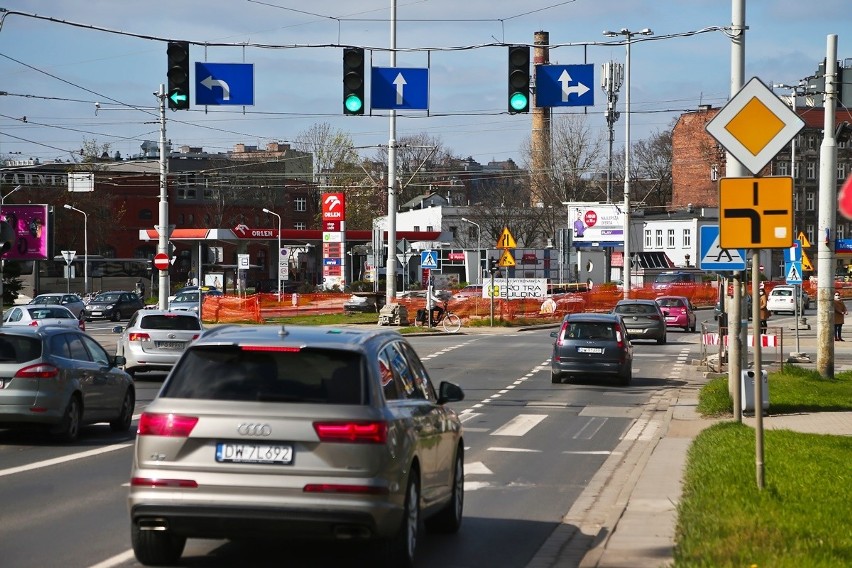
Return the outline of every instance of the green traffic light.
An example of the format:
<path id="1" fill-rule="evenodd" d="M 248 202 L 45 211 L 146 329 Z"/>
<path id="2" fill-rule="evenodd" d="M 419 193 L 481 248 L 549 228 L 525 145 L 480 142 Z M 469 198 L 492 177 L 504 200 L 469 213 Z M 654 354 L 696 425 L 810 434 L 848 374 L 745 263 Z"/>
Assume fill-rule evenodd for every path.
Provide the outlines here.
<path id="1" fill-rule="evenodd" d="M 363 105 L 363 101 L 356 95 L 352 94 L 347 97 L 345 101 L 345 107 L 348 112 L 353 113 L 357 113 L 362 109 Z"/>
<path id="2" fill-rule="evenodd" d="M 510 105 L 513 110 L 517 111 L 521 111 L 527 108 L 528 102 L 527 96 L 519 92 L 517 92 L 512 94 L 510 98 Z"/>

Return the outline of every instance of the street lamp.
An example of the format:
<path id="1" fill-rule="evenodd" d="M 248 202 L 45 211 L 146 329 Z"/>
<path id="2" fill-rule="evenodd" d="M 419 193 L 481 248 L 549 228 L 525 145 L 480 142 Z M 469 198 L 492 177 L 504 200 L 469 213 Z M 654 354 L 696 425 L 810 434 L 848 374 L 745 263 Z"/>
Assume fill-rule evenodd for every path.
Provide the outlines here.
<path id="1" fill-rule="evenodd" d="M 279 304 L 281 301 L 281 292 L 282 288 L 281 271 L 281 216 L 278 214 L 266 208 L 262 208 L 263 212 L 273 215 L 277 218 L 278 225 L 277 236 L 278 249 L 276 257 L 276 263 L 278 287 L 278 291 L 277 295 Z"/>
<path id="2" fill-rule="evenodd" d="M 84 297 L 88 295 L 88 274 L 87 270 L 88 262 L 87 255 L 88 257 L 88 248 L 87 225 L 87 213 L 66 203 L 63 208 L 81 213 L 84 217 Z"/>
<path id="3" fill-rule="evenodd" d="M 4 292 L 3 288 L 4 268 L 5 260 L 0 259 L 0 326 L 2 326 L 3 316 L 3 298 Z M 7 197 L 18 190 L 22 189 L 22 185 L 17 185 L 15 188 L 8 192 L 5 196 L 0 192 L 0 214 L 2 214 L 2 208 Z M 16 231 L 16 227 L 11 228 Z"/>
<path id="4" fill-rule="evenodd" d="M 604 31 L 603 35 L 609 37 L 624 36 L 626 49 L 625 72 L 625 114 L 626 118 L 625 143 L 624 205 L 624 246 L 623 261 L 625 277 L 623 279 L 623 295 L 625 299 L 629 298 L 631 279 L 631 273 L 629 243 L 630 213 L 629 208 L 630 186 L 630 166 L 629 162 L 630 150 L 630 126 L 631 122 L 630 107 L 630 94 L 631 90 L 630 79 L 630 55 L 632 38 L 637 35 L 653 35 L 652 30 L 645 28 L 636 32 L 631 31 L 623 27 L 620 31 Z"/>
<path id="5" fill-rule="evenodd" d="M 481 249 L 481 228 L 479 224 L 462 216 L 461 221 L 469 223 L 477 227 L 477 272 L 478 270 L 477 279 L 480 283 L 482 279 L 482 272 Z"/>

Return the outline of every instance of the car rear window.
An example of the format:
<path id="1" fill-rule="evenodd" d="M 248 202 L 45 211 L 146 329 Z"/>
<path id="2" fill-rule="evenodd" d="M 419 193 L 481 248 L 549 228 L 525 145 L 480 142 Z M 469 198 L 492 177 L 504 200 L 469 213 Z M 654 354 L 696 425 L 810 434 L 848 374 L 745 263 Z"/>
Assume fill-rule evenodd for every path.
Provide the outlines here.
<path id="1" fill-rule="evenodd" d="M 187 331 L 200 330 L 201 328 L 198 318 L 190 316 L 164 315 L 151 315 L 140 318 L 139 327 L 143 329 L 160 330 L 183 330 Z"/>
<path id="2" fill-rule="evenodd" d="M 364 364 L 360 354 L 347 351 L 305 348 L 294 351 L 249 350 L 238 347 L 202 346 L 191 349 L 181 358 L 159 396 L 166 398 L 180 398 L 214 400 L 341 404 L 364 404 Z"/>
<path id="3" fill-rule="evenodd" d="M 616 335 L 615 330 L 612 324 L 592 322 L 577 322 L 569 324 L 566 328 L 563 339 L 580 339 L 603 340 L 616 340 Z"/>
<path id="4" fill-rule="evenodd" d="M 664 298 L 657 300 L 658 304 L 662 307 L 685 307 L 684 303 L 681 299 L 673 298 Z"/>
<path id="5" fill-rule="evenodd" d="M 793 296 L 793 291 L 788 289 L 776 289 L 771 292 L 771 295 L 775 296 L 788 297 Z"/>
<path id="6" fill-rule="evenodd" d="M 17 336 L 13 335 L 0 335 L 0 364 L 7 363 L 22 363 L 42 357 L 42 344 L 39 338 Z"/>
<path id="7" fill-rule="evenodd" d="M 656 307 L 648 304 L 626 304 L 624 305 L 616 306 L 615 312 L 620 314 L 639 315 L 647 315 L 656 313 Z"/>
<path id="8" fill-rule="evenodd" d="M 48 318 L 65 319 L 75 319 L 72 313 L 69 312 L 65 309 L 46 307 L 42 308 L 32 308 L 28 310 L 32 319 L 37 320 Z"/>

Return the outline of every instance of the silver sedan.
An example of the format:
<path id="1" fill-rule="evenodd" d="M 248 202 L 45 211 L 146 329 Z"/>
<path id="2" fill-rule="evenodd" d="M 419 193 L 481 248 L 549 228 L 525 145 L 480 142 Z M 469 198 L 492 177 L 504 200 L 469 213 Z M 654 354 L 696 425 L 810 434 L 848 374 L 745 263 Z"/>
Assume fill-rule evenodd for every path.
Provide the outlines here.
<path id="1" fill-rule="evenodd" d="M 195 313 L 188 311 L 141 310 L 132 315 L 126 327 L 120 326 L 113 327 L 113 332 L 122 334 L 117 343 L 115 354 L 125 356 L 124 370 L 129 374 L 148 371 L 169 371 L 174 365 L 192 341 L 199 337 L 203 330 L 201 322 Z"/>

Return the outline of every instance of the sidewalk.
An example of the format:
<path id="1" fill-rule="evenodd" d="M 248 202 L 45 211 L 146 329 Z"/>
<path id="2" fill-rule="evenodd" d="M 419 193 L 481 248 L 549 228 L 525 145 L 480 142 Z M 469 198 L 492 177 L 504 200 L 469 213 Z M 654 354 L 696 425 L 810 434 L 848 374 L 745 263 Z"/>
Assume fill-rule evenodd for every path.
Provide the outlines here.
<path id="1" fill-rule="evenodd" d="M 681 496 L 682 473 L 685 466 L 687 452 L 693 440 L 702 430 L 719 421 L 700 417 L 696 411 L 698 392 L 707 379 L 697 376 L 672 397 L 664 428 L 634 486 L 624 488 L 629 492 L 623 509 L 610 516 L 615 522 L 600 527 L 595 543 L 578 564 L 558 562 L 551 565 L 609 568 L 657 568 L 672 565 L 678 502 Z M 789 429 L 797 432 L 852 436 L 852 412 L 826 412 L 763 417 L 764 429 Z M 835 360 L 836 369 L 848 368 L 852 360 L 852 349 L 844 350 Z M 802 350 L 812 354 L 816 353 L 816 340 L 815 335 Z M 753 426 L 754 418 L 744 418 L 744 423 Z"/>

